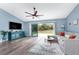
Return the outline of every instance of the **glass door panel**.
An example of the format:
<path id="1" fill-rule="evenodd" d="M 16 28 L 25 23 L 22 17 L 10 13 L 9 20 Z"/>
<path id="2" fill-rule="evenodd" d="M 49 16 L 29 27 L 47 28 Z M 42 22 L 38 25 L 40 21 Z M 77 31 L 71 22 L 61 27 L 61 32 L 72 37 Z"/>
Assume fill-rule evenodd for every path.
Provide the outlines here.
<path id="1" fill-rule="evenodd" d="M 32 36 L 38 36 L 38 24 L 32 24 Z"/>

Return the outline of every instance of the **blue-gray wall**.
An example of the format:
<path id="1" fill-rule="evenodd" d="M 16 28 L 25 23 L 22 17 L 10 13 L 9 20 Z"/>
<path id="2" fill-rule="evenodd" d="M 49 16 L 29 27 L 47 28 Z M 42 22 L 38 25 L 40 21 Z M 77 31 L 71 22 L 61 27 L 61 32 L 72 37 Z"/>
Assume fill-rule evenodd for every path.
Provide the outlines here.
<path id="1" fill-rule="evenodd" d="M 23 27 L 23 31 L 24 31 L 26 36 L 29 36 L 29 30 L 30 32 L 29 26 L 30 26 L 28 22 L 24 22 L 23 24 L 24 26 Z"/>
<path id="2" fill-rule="evenodd" d="M 66 25 L 66 30 L 70 32 L 75 32 L 79 33 L 79 5 L 77 5 L 73 11 L 69 14 L 66 20 L 67 26 Z M 78 20 L 78 24 L 76 25 L 73 24 L 74 20 Z"/>

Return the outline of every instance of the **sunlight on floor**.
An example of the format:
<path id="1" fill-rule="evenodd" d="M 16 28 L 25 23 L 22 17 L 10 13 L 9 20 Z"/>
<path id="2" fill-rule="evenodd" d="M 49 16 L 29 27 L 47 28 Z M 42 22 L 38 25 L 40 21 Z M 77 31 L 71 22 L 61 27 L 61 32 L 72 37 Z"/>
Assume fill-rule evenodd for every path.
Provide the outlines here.
<path id="1" fill-rule="evenodd" d="M 38 36 L 48 37 L 46 36 L 50 35 L 52 35 L 50 36 L 55 35 L 55 32 L 52 30 L 48 30 L 46 31 L 40 31 L 38 32 Z"/>

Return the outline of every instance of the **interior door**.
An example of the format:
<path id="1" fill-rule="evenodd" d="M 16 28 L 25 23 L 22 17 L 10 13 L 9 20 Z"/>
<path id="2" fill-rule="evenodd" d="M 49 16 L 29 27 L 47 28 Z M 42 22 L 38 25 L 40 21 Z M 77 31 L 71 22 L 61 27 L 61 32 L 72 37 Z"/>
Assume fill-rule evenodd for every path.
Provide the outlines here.
<path id="1" fill-rule="evenodd" d="M 32 36 L 38 36 L 38 24 L 33 24 L 31 25 L 32 29 Z"/>

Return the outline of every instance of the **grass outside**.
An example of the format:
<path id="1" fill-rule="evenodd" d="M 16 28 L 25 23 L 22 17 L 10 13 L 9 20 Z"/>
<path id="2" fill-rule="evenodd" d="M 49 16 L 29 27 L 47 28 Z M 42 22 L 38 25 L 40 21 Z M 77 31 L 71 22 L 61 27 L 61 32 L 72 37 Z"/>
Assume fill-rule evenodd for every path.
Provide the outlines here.
<path id="1" fill-rule="evenodd" d="M 46 36 L 51 35 L 55 35 L 55 31 L 51 30 L 45 30 L 43 31 L 38 31 L 38 34 L 37 32 L 33 32 L 33 34 L 31 35 L 35 36 L 39 35 L 40 36 Z"/>
<path id="2" fill-rule="evenodd" d="M 44 33 L 48 34 L 49 33 L 53 33 L 53 31 L 51 30 L 45 30 L 43 31 L 38 31 L 38 33 Z"/>

